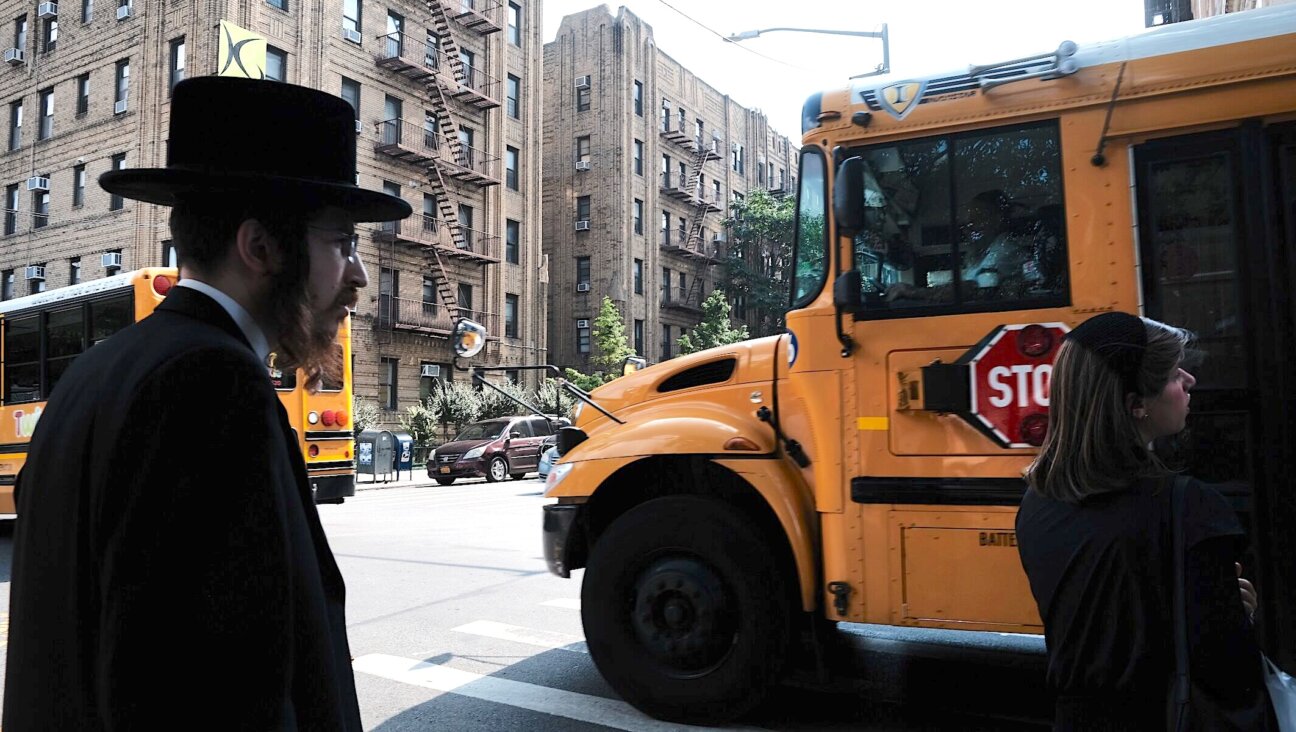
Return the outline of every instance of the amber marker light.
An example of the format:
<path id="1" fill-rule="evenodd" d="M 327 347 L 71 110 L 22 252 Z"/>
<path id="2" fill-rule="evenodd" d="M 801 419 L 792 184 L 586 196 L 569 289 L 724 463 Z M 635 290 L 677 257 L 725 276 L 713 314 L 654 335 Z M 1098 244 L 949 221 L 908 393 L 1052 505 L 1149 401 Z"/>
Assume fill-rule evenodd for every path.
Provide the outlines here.
<path id="1" fill-rule="evenodd" d="M 732 437 L 724 445 L 724 449 L 728 451 L 747 451 L 760 452 L 760 447 L 746 437 Z"/>

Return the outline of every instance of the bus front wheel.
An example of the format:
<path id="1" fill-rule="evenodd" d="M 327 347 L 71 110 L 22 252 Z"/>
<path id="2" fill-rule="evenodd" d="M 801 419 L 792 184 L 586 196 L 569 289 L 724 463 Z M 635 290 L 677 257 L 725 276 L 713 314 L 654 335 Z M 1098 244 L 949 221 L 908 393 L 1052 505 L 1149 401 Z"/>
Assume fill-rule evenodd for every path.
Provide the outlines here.
<path id="1" fill-rule="evenodd" d="M 592 551 L 582 586 L 582 617 L 589 651 L 600 672 L 625 700 L 653 717 L 680 722 L 717 722 L 737 717 L 754 707 L 780 675 L 788 650 L 791 607 L 788 579 L 783 576 L 770 540 L 760 534 L 749 517 L 719 501 L 692 495 L 653 499 L 623 514 L 605 530 Z"/>

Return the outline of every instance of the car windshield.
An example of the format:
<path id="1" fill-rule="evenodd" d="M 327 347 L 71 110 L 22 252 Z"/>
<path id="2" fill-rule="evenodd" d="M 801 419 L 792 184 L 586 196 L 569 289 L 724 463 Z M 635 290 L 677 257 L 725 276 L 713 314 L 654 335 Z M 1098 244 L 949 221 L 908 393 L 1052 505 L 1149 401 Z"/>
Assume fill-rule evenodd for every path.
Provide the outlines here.
<path id="1" fill-rule="evenodd" d="M 491 421 L 472 424 L 467 427 L 456 437 L 456 441 L 473 440 L 492 439 L 499 438 L 508 424 L 506 421 Z"/>

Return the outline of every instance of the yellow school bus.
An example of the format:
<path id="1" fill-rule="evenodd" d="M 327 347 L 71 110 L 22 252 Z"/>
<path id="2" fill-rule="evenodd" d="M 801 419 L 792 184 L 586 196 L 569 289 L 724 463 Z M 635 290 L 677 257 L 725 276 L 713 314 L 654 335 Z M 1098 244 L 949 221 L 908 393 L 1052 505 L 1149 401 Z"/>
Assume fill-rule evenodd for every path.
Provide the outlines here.
<path id="1" fill-rule="evenodd" d="M 1261 591 L 1261 636 L 1267 651 L 1291 664 L 1296 641 L 1296 539 L 1291 465 L 1296 464 L 1296 390 L 1293 283 L 1296 237 L 1296 6 L 1289 5 L 1163 27 L 1114 42 L 1063 46 L 1049 53 L 937 76 L 864 79 L 810 97 L 804 106 L 794 261 L 786 334 L 679 357 L 618 379 L 598 389 L 559 440 L 562 455 L 548 477 L 543 546 L 552 572 L 564 577 L 583 567 L 582 618 L 591 656 L 616 691 L 645 712 L 668 719 L 714 721 L 751 708 L 805 646 L 822 650 L 838 621 L 1038 634 L 1043 629 L 1015 549 L 1014 518 L 1024 487 L 1021 475 L 1046 433 L 1050 361 L 1066 331 L 1094 314 L 1119 309 L 1194 329 L 1203 352 L 1188 430 L 1169 449 L 1192 475 L 1217 483 L 1252 532 L 1248 571 Z"/>
<path id="2" fill-rule="evenodd" d="M 13 514 L 16 510 L 13 492 L 16 478 L 24 463 L 28 445 L 47 400 L 59 377 L 80 353 L 128 325 L 152 313 L 177 281 L 177 270 L 170 268 L 147 268 L 0 302 L 0 433 L 0 514 Z M 307 462 L 308 473 L 317 502 L 338 502 L 354 493 L 354 465 L 351 452 L 353 444 L 349 413 L 351 404 L 350 319 L 339 329 L 338 346 L 343 351 L 344 377 L 340 384 L 324 384 L 317 394 L 310 394 L 296 378 L 271 371 Z"/>

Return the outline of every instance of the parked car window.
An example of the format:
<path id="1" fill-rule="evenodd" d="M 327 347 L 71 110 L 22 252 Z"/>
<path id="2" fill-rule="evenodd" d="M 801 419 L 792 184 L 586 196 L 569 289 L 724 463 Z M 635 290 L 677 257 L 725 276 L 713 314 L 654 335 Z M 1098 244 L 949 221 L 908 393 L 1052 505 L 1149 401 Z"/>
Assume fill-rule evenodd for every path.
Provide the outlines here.
<path id="1" fill-rule="evenodd" d="M 534 435 L 539 436 L 547 436 L 553 434 L 552 429 L 548 420 L 543 418 L 533 418 L 529 420 Z"/>
<path id="2" fill-rule="evenodd" d="M 465 427 L 461 433 L 456 437 L 456 441 L 463 440 L 471 440 L 494 439 L 500 437 L 509 423 L 505 421 L 487 421 L 472 424 Z"/>
<path id="3" fill-rule="evenodd" d="M 533 436 L 532 431 L 526 419 L 519 419 L 514 422 L 509 429 L 520 433 L 521 437 L 528 438 Z"/>

